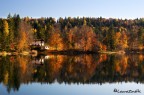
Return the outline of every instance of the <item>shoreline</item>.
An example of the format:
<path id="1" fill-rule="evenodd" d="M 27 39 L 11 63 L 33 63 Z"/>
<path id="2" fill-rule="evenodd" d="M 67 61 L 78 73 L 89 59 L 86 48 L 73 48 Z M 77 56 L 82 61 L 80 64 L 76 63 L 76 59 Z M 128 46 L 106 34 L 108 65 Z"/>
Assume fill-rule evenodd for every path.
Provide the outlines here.
<path id="1" fill-rule="evenodd" d="M 8 56 L 6 55 L 10 56 L 23 55 L 32 55 L 36 56 L 40 54 L 47 55 L 45 54 L 54 55 L 52 54 L 57 55 L 55 54 L 64 55 L 73 55 L 88 54 L 144 54 L 144 52 L 140 51 L 122 51 L 124 50 L 118 51 L 88 51 L 74 50 L 60 50 L 62 51 L 54 50 L 41 50 L 43 51 L 31 50 L 33 51 L 28 51 L 16 52 L 18 51 L 10 52 L 2 51 L 0 52 L 0 56 Z"/>
<path id="2" fill-rule="evenodd" d="M 16 52 L 11 52 L 1 51 L 0 54 L 0 56 L 8 56 L 6 55 L 10 56 L 23 55 L 37 54 L 34 52 L 26 51 L 20 52 L 14 51 Z"/>

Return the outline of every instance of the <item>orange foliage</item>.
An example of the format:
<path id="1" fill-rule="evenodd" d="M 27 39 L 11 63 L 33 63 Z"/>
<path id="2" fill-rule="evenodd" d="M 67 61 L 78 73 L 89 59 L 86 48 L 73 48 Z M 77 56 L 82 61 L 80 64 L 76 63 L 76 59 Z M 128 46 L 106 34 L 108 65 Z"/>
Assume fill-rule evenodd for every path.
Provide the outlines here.
<path id="1" fill-rule="evenodd" d="M 63 40 L 60 34 L 58 33 L 60 32 L 53 32 L 50 38 L 50 44 L 49 42 L 50 46 L 50 49 L 53 50 L 63 50 L 64 46 L 63 45 Z"/>
<path id="2" fill-rule="evenodd" d="M 60 55 L 53 55 L 49 56 L 51 57 L 50 61 L 51 60 L 49 63 L 49 67 L 50 69 L 49 68 L 51 75 L 52 73 L 53 77 L 57 76 L 60 72 L 60 71 L 62 68 L 63 63 L 64 59 L 64 56 Z"/>
<path id="3" fill-rule="evenodd" d="M 141 53 L 139 56 L 139 60 L 142 61 L 144 60 L 144 57 Z"/>
<path id="4" fill-rule="evenodd" d="M 124 56 L 119 59 L 115 61 L 115 68 L 116 72 L 118 72 L 122 75 L 126 73 L 128 68 L 128 57 L 126 56 Z M 120 60 L 120 61 L 119 62 L 119 60 Z"/>
<path id="5" fill-rule="evenodd" d="M 106 60 L 107 60 L 107 55 L 105 54 L 101 54 L 99 57 L 99 59 L 97 63 L 101 63 Z"/>
<path id="6" fill-rule="evenodd" d="M 27 66 L 27 62 L 26 58 L 20 57 L 19 57 L 16 59 L 20 62 L 19 63 L 21 70 L 22 74 L 25 74 L 26 72 Z"/>
<path id="7" fill-rule="evenodd" d="M 100 50 L 106 51 L 107 50 L 107 46 L 101 43 L 99 43 Z"/>
<path id="8" fill-rule="evenodd" d="M 121 68 L 118 62 L 115 66 L 115 68 L 116 72 L 120 72 L 121 70 Z"/>

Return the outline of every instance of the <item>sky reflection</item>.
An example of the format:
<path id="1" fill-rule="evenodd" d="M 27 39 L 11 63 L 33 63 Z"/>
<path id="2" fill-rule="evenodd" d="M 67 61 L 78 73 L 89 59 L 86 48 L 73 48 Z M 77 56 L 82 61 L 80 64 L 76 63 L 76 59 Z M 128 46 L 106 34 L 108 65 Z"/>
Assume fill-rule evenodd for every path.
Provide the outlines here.
<path id="1" fill-rule="evenodd" d="M 119 83 L 106 83 L 101 85 L 99 84 L 63 84 L 65 83 L 60 84 L 56 82 L 52 84 L 30 83 L 28 84 L 22 84 L 18 92 L 14 92 L 12 89 L 11 93 L 8 93 L 5 87 L 1 84 L 0 85 L 0 90 L 1 88 L 0 95 L 118 95 L 116 94 L 124 95 L 128 94 L 128 95 L 130 94 L 128 93 L 116 93 L 112 91 L 115 89 L 115 88 L 121 90 L 134 90 L 138 89 L 141 90 L 141 93 L 131 93 L 130 95 L 143 95 L 144 88 L 143 87 L 144 85 L 139 83 L 139 84 L 133 82 L 123 83 L 125 82 Z"/>

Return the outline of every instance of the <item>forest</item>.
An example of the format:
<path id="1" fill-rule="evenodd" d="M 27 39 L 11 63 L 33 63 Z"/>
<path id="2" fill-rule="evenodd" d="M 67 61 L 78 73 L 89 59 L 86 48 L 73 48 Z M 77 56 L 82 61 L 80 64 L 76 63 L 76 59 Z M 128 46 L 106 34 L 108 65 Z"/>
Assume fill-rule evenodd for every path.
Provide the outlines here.
<path id="1" fill-rule="evenodd" d="M 6 18 L 0 18 L 0 51 L 19 51 L 17 52 L 25 51 L 29 50 L 29 46 L 33 41 L 35 39 L 42 39 L 44 40 L 46 45 L 50 47 L 50 50 L 59 50 L 57 51 L 68 50 L 91 51 L 95 52 L 100 51 L 125 51 L 136 50 L 143 51 L 144 45 L 144 18 L 130 19 L 122 19 L 110 18 L 108 19 L 100 17 L 96 18 L 90 17 L 72 17 L 74 18 L 69 17 L 61 18 L 61 17 L 57 19 L 50 17 L 43 17 L 39 18 L 25 17 L 21 18 L 19 14 L 14 14 L 13 17 L 10 13 Z"/>

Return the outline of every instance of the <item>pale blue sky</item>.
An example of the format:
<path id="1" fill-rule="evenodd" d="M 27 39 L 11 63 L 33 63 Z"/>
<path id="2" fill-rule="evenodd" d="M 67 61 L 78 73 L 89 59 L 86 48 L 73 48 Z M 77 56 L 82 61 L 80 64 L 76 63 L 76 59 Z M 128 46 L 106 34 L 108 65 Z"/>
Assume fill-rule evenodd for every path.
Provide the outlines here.
<path id="1" fill-rule="evenodd" d="M 27 16 L 36 18 L 43 17 L 52 17 L 56 18 L 63 17 L 78 17 L 76 16 L 83 17 L 99 17 L 101 16 L 107 18 L 125 18 L 129 19 L 140 18 L 144 17 L 144 0 L 0 0 L 0 18 L 3 17 L 7 17 L 8 13 L 15 14 L 13 13 L 20 14 L 21 17 L 23 17 Z"/>

